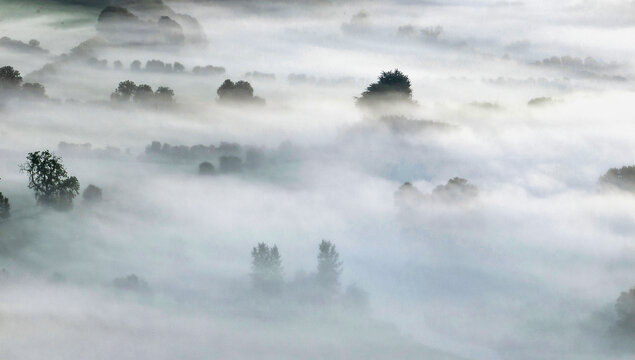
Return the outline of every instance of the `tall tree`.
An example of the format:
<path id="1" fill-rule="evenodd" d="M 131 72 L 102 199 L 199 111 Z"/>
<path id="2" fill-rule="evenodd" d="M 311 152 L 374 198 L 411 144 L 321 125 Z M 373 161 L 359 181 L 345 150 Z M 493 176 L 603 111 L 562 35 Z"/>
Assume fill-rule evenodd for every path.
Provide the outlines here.
<path id="1" fill-rule="evenodd" d="M 339 277 L 342 271 L 342 267 L 343 263 L 339 260 L 339 254 L 336 250 L 335 245 L 329 241 L 322 240 L 319 246 L 317 277 L 318 284 L 328 290 L 335 292 L 339 290 Z"/>
<path id="2" fill-rule="evenodd" d="M 266 292 L 277 292 L 281 290 L 283 283 L 283 271 L 281 258 L 277 246 L 275 245 L 271 247 L 264 243 L 260 243 L 252 249 L 252 271 L 251 275 L 254 286 L 257 289 Z"/>
<path id="3" fill-rule="evenodd" d="M 28 187 L 34 191 L 37 202 L 43 206 L 49 206 L 59 210 L 66 210 L 71 208 L 74 197 L 79 194 L 80 183 L 75 176 L 69 176 L 63 165 L 60 157 L 55 156 L 49 150 L 32 152 L 27 155 L 27 162 L 21 165 L 21 171 L 26 172 L 29 178 L 29 182 Z"/>

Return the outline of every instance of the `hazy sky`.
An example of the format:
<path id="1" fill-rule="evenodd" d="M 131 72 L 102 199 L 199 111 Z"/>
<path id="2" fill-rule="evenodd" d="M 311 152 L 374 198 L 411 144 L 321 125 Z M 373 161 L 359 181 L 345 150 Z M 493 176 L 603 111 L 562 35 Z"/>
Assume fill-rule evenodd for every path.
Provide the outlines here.
<path id="1" fill-rule="evenodd" d="M 614 304 L 620 293 L 635 286 L 635 197 L 627 192 L 598 192 L 597 179 L 610 168 L 634 164 L 633 134 L 635 1 L 409 1 L 289 2 L 165 1 L 174 11 L 196 17 L 208 41 L 179 47 L 99 45 L 93 48 L 95 58 L 107 60 L 106 68 L 91 67 L 84 59 L 62 62 L 59 56 L 98 34 L 95 25 L 100 8 L 49 2 L 0 0 L 0 35 L 25 42 L 38 39 L 45 55 L 0 46 L 0 66 L 11 65 L 29 82 L 42 82 L 51 101 L 5 101 L 0 110 L 0 191 L 11 200 L 11 219 L 0 223 L 0 267 L 10 274 L 0 279 L 0 359 L 300 359 L 588 359 L 633 357 L 612 347 L 609 333 L 615 318 Z M 261 241 L 280 247 L 286 280 L 291 283 L 315 271 L 318 244 L 323 238 L 335 242 L 344 264 L 342 288 L 354 283 L 369 294 L 368 314 L 254 296 L 249 283 L 251 248 Z M 91 205 L 77 198 L 72 212 L 54 212 L 38 207 L 19 167 L 29 151 L 54 149 L 84 189 L 91 183 L 103 188 L 103 202 Z M 381 72 L 396 68 L 409 76 L 417 105 L 408 118 L 448 125 L 399 130 L 367 117 L 355 106 L 355 99 Z M 200 159 L 148 158 L 143 151 L 153 141 L 186 146 L 232 142 L 261 149 L 267 159 L 258 169 L 203 178 L 197 174 Z M 479 188 L 478 198 L 461 204 L 427 200 L 406 209 L 395 204 L 394 193 L 407 180 L 425 194 L 458 175 Z M 110 104 L 110 94 L 121 80 L 173 88 L 177 106 L 166 111 Z M 226 78 L 249 81 L 266 106 L 221 106 L 215 91 Z M 131 61 L 182 62 L 185 73 L 131 72 Z M 135 274 L 149 283 L 151 295 L 113 289 L 113 279 Z M 60 142 L 93 145 L 90 152 L 65 152 L 57 147 Z M 223 75 L 194 75 L 193 66 L 224 66 Z M 541 97 L 552 98 L 545 106 L 529 106 L 529 100 Z M 247 77 L 253 71 L 274 74 L 276 79 Z M 542 61 L 554 57 L 565 63 L 555 66 Z M 99 150 L 109 146 L 121 149 L 116 155 Z M 55 272 L 64 276 L 64 283 L 49 280 Z M 122 61 L 124 69 L 114 69 L 114 60 Z M 55 71 L 37 71 L 52 63 Z M 563 57 L 582 59 L 577 66 Z M 218 168 L 218 157 L 208 158 Z"/>

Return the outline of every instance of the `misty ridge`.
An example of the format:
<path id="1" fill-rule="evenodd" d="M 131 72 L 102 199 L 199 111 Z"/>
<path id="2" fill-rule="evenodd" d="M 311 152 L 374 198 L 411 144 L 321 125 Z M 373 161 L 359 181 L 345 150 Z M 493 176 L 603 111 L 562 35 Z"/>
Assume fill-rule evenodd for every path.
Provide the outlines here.
<path id="1" fill-rule="evenodd" d="M 0 8 L 0 359 L 393 359 L 628 359 L 635 356 L 635 216 L 635 169 L 632 116 L 634 36 L 630 2 L 477 2 L 335 1 L 4 0 Z"/>

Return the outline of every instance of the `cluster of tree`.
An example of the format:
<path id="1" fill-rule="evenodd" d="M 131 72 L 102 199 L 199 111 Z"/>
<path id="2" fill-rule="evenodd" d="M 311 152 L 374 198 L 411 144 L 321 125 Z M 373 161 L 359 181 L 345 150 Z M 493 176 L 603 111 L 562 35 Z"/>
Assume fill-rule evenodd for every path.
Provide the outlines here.
<path id="1" fill-rule="evenodd" d="M 170 105 L 174 103 L 174 91 L 168 87 L 158 87 L 156 91 L 153 91 L 149 85 L 146 84 L 136 85 L 133 81 L 127 80 L 126 81 L 120 82 L 116 90 L 111 95 L 111 101 L 118 103 L 127 103 L 132 99 L 134 103 L 142 105 L 156 106 L 163 105 Z"/>
<path id="2" fill-rule="evenodd" d="M 394 71 L 383 71 L 379 77 L 378 81 L 369 85 L 360 97 L 356 98 L 356 102 L 358 106 L 365 107 L 376 108 L 376 106 L 413 104 L 411 84 L 409 78 L 396 68 Z"/>
<path id="3" fill-rule="evenodd" d="M 73 203 L 73 199 L 79 194 L 80 184 L 77 178 L 69 175 L 62 162 L 61 158 L 47 150 L 28 153 L 26 162 L 20 165 L 20 170 L 28 175 L 28 188 L 33 190 L 37 204 L 41 206 L 61 211 L 71 210 Z M 83 191 L 83 197 L 86 202 L 97 202 L 101 200 L 102 196 L 102 190 L 98 187 L 91 184 Z M 0 219 L 6 219 L 10 217 L 10 207 L 9 200 L 0 193 Z"/>
<path id="4" fill-rule="evenodd" d="M 149 72 L 170 73 L 181 73 L 185 71 L 184 65 L 179 62 L 170 63 L 166 63 L 160 60 L 153 59 L 146 62 L 144 70 Z M 141 71 L 141 62 L 138 60 L 134 60 L 130 66 L 130 70 L 135 71 Z M 121 70 L 123 67 L 123 65 L 118 59 L 115 63 L 115 69 Z"/>
<path id="5" fill-rule="evenodd" d="M 585 69 L 596 70 L 606 68 L 616 68 L 618 65 L 614 62 L 610 63 L 606 63 L 601 60 L 597 60 L 592 57 L 587 57 L 583 59 L 577 57 L 567 56 L 552 56 L 552 57 L 543 59 L 542 61 L 536 61 L 533 65 L 538 65 L 554 67 L 561 67 L 577 69 Z"/>
<path id="6" fill-rule="evenodd" d="M 395 193 L 395 202 L 399 205 L 413 206 L 427 200 L 434 200 L 446 202 L 461 202 L 471 200 L 478 196 L 478 188 L 474 185 L 470 184 L 465 178 L 455 177 L 446 182 L 448 184 L 436 186 L 429 195 L 424 194 L 409 182 L 405 182 Z"/>
<path id="7" fill-rule="evenodd" d="M 185 43 L 186 38 L 181 25 L 168 16 L 161 16 L 157 22 L 145 21 L 136 16 L 127 9 L 122 7 L 112 6 L 108 6 L 100 12 L 97 22 L 97 29 L 99 33 L 111 43 L 119 45 L 175 45 L 179 46 Z"/>
<path id="8" fill-rule="evenodd" d="M 107 146 L 104 148 L 93 148 L 91 143 L 78 144 L 74 143 L 68 143 L 63 141 L 59 143 L 57 148 L 60 153 L 64 155 L 85 156 L 91 156 L 100 157 L 113 158 L 121 156 L 122 152 L 120 148 L 111 146 Z M 129 154 L 129 150 L 125 153 Z"/>
<path id="9" fill-rule="evenodd" d="M 0 38 L 0 47 L 2 47 L 18 51 L 32 53 L 36 53 L 45 54 L 49 51 L 40 47 L 40 43 L 37 39 L 32 39 L 27 43 L 17 40 L 15 40 L 5 36 L 5 37 Z"/>
<path id="10" fill-rule="evenodd" d="M 9 96 L 19 96 L 20 98 L 33 99 L 47 99 L 45 88 L 40 83 L 24 83 L 21 75 L 19 71 L 10 66 L 0 67 L 0 97 Z"/>
<path id="11" fill-rule="evenodd" d="M 217 90 L 218 98 L 219 102 L 224 103 L 235 103 L 237 102 L 254 104 L 259 105 L 265 105 L 265 100 L 254 95 L 254 90 L 249 82 L 243 81 L 238 81 L 235 83 L 229 79 L 226 79 Z"/>
<path id="12" fill-rule="evenodd" d="M 98 69 L 106 69 L 108 65 L 108 61 L 104 59 L 99 59 L 95 57 L 91 57 L 86 60 L 86 64 L 91 67 Z"/>
<path id="13" fill-rule="evenodd" d="M 552 104 L 555 101 L 550 97 L 536 97 L 538 98 L 533 98 L 528 101 L 527 105 L 530 106 L 543 106 Z"/>
<path id="14" fill-rule="evenodd" d="M 450 128 L 453 126 L 446 123 L 434 121 L 418 119 L 412 119 L 402 115 L 397 116 L 393 115 L 391 116 L 381 116 L 379 119 L 381 123 L 388 126 L 390 130 L 396 133 L 412 134 L 418 132 L 430 130 L 445 130 Z"/>
<path id="15" fill-rule="evenodd" d="M 599 178 L 598 183 L 602 189 L 618 189 L 635 193 L 635 164 L 630 166 L 624 166 L 620 168 L 612 168 L 607 171 L 604 175 Z"/>
<path id="16" fill-rule="evenodd" d="M 194 75 L 202 75 L 206 76 L 211 75 L 220 75 L 225 73 L 225 69 L 226 68 L 218 66 L 209 65 L 205 66 L 195 66 L 192 71 Z"/>
<path id="17" fill-rule="evenodd" d="M 418 39 L 426 41 L 436 41 L 443 32 L 443 26 L 432 26 L 420 28 L 417 28 L 412 25 L 405 25 L 399 27 L 397 31 L 397 35 L 402 37 Z"/>
<path id="18" fill-rule="evenodd" d="M 251 272 L 252 283 L 255 289 L 269 293 L 278 293 L 285 287 L 283 269 L 281 256 L 276 245 L 270 246 L 264 243 L 260 243 L 252 249 L 252 274 Z M 334 244 L 329 241 L 322 240 L 319 246 L 317 271 L 311 279 L 314 285 L 321 289 L 324 293 L 330 295 L 339 293 L 340 288 L 340 278 L 343 263 L 339 260 L 339 255 Z"/>
<path id="19" fill-rule="evenodd" d="M 199 144 L 199 145 L 190 146 L 180 145 L 171 145 L 167 143 L 162 143 L 158 141 L 153 141 L 145 150 L 146 155 L 151 156 L 157 156 L 184 159 L 206 159 L 211 156 L 222 155 L 238 155 L 243 152 L 243 148 L 240 144 L 231 142 L 220 142 L 218 146 L 212 144 L 208 146 Z"/>
<path id="20" fill-rule="evenodd" d="M 343 32 L 355 34 L 360 33 L 367 31 L 370 25 L 370 16 L 366 11 L 362 10 L 352 16 L 349 22 L 342 23 L 341 28 Z"/>
<path id="21" fill-rule="evenodd" d="M 80 185 L 78 179 L 73 176 L 69 176 L 63 165 L 60 157 L 55 156 L 49 150 L 32 152 L 27 155 L 27 162 L 21 165 L 21 171 L 27 173 L 29 180 L 28 187 L 33 190 L 38 204 L 42 206 L 49 207 L 59 210 L 69 210 L 72 206 L 72 202 L 75 196 L 79 194 Z"/>
<path id="22" fill-rule="evenodd" d="M 287 76 L 287 81 L 292 84 L 303 84 L 307 83 L 321 85 L 331 85 L 352 84 L 356 81 L 354 77 L 347 76 L 343 77 L 335 78 L 329 78 L 310 76 L 306 74 L 300 73 L 292 73 Z"/>
<path id="23" fill-rule="evenodd" d="M 241 172 L 243 169 L 243 162 L 241 158 L 237 156 L 229 155 L 224 155 L 219 158 L 219 169 L 220 173 L 232 173 Z M 212 175 L 216 174 L 216 170 L 213 164 L 209 161 L 205 161 L 199 164 L 199 175 Z"/>
<path id="24" fill-rule="evenodd" d="M 267 73 L 256 71 L 251 71 L 253 72 L 248 72 L 244 74 L 244 77 L 249 78 L 251 78 L 263 80 L 275 80 L 276 78 L 275 74 L 271 73 Z"/>
<path id="25" fill-rule="evenodd" d="M 613 70 L 619 69 L 620 66 L 615 62 L 607 63 L 601 60 L 597 60 L 591 57 L 587 57 L 584 59 L 568 56 L 557 57 L 559 56 L 555 56 L 532 63 L 533 65 L 563 70 L 575 73 L 578 76 L 607 81 L 611 81 L 624 82 L 629 80 L 625 75 L 613 74 Z"/>

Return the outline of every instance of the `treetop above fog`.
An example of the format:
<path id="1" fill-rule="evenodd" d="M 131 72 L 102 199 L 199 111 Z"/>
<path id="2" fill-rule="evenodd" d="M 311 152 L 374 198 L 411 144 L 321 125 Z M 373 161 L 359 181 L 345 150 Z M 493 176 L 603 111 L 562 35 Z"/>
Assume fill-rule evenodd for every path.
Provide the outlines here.
<path id="1" fill-rule="evenodd" d="M 76 177 L 68 175 L 67 171 L 63 165 L 60 157 L 56 156 L 49 151 L 40 151 L 32 152 L 27 155 L 27 161 L 20 166 L 21 172 L 26 172 L 29 178 L 28 188 L 33 190 L 38 204 L 43 206 L 52 207 L 58 210 L 66 210 L 72 208 L 72 201 L 75 196 L 79 194 L 80 184 Z"/>
<path id="2" fill-rule="evenodd" d="M 395 70 L 382 72 L 377 82 L 370 84 L 356 101 L 358 105 L 363 106 L 376 105 L 379 103 L 404 103 L 411 104 L 413 103 L 412 96 L 411 83 L 407 75 L 396 69 Z"/>
<path id="3" fill-rule="evenodd" d="M 256 104 L 263 104 L 265 103 L 264 99 L 254 96 L 254 90 L 249 82 L 240 80 L 234 83 L 231 79 L 226 79 L 217 90 L 218 97 L 219 101 L 224 103 L 233 102 L 242 102 Z"/>

